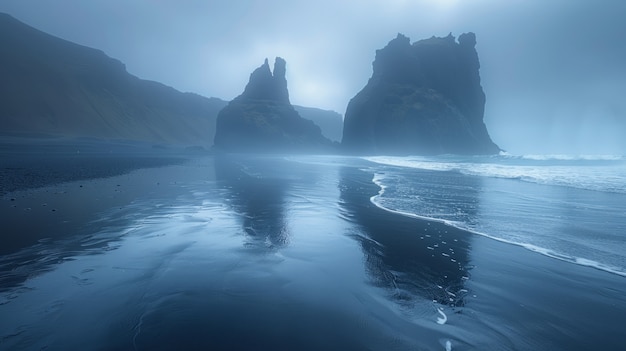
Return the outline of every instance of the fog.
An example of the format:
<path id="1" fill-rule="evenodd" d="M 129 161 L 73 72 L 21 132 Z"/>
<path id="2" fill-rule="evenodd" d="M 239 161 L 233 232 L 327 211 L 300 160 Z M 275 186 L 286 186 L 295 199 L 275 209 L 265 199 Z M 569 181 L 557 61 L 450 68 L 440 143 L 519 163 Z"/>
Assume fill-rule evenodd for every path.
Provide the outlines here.
<path id="1" fill-rule="evenodd" d="M 485 121 L 493 140 L 502 148 L 512 153 L 626 154 L 626 102 L 622 95 L 626 90 L 626 45 L 622 42 L 626 28 L 626 2 L 619 0 L 590 1 L 564 0 L 543 1 L 539 0 L 430 0 L 260 1 L 249 0 L 232 2 L 190 0 L 185 2 L 144 0 L 69 0 L 43 1 L 2 0 L 0 10 L 36 28 L 74 42 L 99 49 L 125 63 L 129 72 L 142 78 L 159 81 L 178 89 L 229 100 L 241 93 L 252 70 L 261 64 L 266 57 L 282 56 L 286 59 L 291 101 L 295 104 L 334 110 L 343 114 L 349 101 L 367 82 L 376 50 L 381 48 L 400 31 L 414 41 L 432 36 L 458 35 L 469 30 L 477 34 L 482 82 L 487 98 Z"/>

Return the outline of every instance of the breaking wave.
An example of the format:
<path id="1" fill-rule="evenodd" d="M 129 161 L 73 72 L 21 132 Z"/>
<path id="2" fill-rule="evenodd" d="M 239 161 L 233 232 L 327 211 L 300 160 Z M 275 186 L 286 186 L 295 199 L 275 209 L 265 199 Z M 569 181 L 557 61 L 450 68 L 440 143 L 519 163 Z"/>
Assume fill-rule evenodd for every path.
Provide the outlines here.
<path id="1" fill-rule="evenodd" d="M 383 156 L 365 157 L 366 160 L 380 164 L 402 167 L 438 171 L 452 171 L 473 176 L 503 178 L 548 185 L 564 186 L 595 191 L 626 193 L 626 161 L 623 156 L 615 155 L 602 155 L 598 156 L 586 155 L 578 156 L 556 155 L 529 155 L 521 156 L 499 155 L 488 157 L 480 156 L 462 158 L 453 156 L 433 157 L 401 157 Z"/>

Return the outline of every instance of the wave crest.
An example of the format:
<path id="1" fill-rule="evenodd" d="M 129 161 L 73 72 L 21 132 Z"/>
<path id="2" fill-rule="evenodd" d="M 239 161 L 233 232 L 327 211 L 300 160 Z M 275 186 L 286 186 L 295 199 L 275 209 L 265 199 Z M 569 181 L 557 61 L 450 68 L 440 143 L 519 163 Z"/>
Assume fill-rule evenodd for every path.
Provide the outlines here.
<path id="1" fill-rule="evenodd" d="M 595 191 L 618 193 L 626 193 L 626 165 L 623 156 L 613 155 L 578 156 L 554 155 L 538 155 L 512 156 L 501 155 L 493 157 L 456 157 L 452 156 L 434 157 L 419 157 L 413 156 L 405 157 L 383 156 L 364 157 L 369 161 L 380 164 L 397 167 L 419 169 L 433 171 L 442 171 L 457 172 L 472 176 L 510 179 L 547 185 L 562 186 Z"/>

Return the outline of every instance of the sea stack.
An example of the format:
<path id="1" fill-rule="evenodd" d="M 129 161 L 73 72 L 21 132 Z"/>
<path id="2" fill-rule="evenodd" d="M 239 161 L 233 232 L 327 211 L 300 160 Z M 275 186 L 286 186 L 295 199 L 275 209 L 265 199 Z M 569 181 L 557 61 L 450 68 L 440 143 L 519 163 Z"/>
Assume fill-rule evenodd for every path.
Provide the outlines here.
<path id="1" fill-rule="evenodd" d="M 331 141 L 322 136 L 320 128 L 311 121 L 302 118 L 290 103 L 286 77 L 286 61 L 277 56 L 272 73 L 267 58 L 263 64 L 253 71 L 243 93 L 234 99 L 218 113 L 214 148 L 220 151 L 231 152 L 259 153 L 306 152 L 322 152 L 329 151 L 332 145 Z"/>
<path id="2" fill-rule="evenodd" d="M 451 34 L 444 38 L 434 37 L 411 44 L 409 38 L 400 34 L 384 48 L 377 51 L 373 66 L 373 73 L 366 86 L 350 101 L 345 115 L 342 145 L 347 152 L 361 154 L 425 155 L 446 154 L 496 154 L 501 150 L 491 139 L 483 122 L 485 95 L 480 83 L 478 54 L 475 49 L 476 39 L 473 32 L 459 35 L 458 43 Z"/>

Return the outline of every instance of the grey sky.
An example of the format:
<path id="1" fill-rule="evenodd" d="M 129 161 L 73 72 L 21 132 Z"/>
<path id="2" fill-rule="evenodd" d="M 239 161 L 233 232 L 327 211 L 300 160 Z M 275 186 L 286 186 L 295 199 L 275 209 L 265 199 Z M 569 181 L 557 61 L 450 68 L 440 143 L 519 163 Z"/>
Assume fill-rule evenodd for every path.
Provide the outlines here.
<path id="1" fill-rule="evenodd" d="M 241 93 L 251 71 L 262 63 L 265 57 L 281 56 L 286 59 L 291 100 L 296 104 L 335 110 L 343 114 L 348 102 L 368 81 L 376 49 L 381 48 L 400 31 L 414 41 L 432 36 L 458 35 L 469 30 L 476 33 L 482 80 L 487 99 L 485 122 L 495 142 L 513 153 L 626 153 L 626 63 L 626 0 L 318 0 L 314 1 L 252 0 L 231 1 L 167 0 L 1 0 L 0 9 L 37 28 L 68 40 L 100 49 L 125 63 L 129 72 L 143 78 L 159 81 L 183 91 L 230 99 Z"/>

